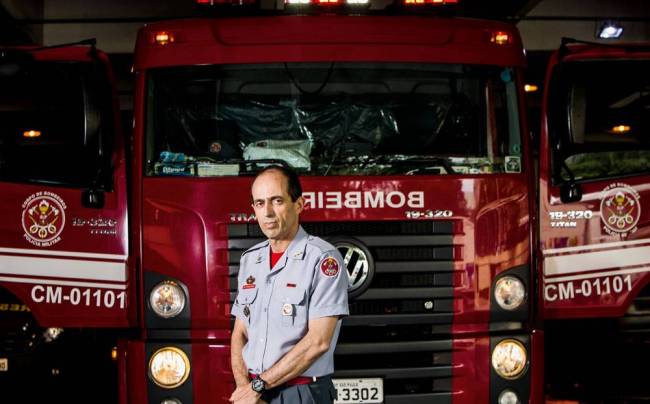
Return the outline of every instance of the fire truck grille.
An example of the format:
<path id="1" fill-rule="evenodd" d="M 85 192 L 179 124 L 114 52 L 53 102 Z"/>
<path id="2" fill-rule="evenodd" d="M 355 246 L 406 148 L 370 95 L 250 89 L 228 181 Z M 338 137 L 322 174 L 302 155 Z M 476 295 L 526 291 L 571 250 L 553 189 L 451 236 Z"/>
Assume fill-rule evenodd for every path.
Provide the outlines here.
<path id="1" fill-rule="evenodd" d="M 341 240 L 352 240 L 366 248 L 374 262 L 374 273 L 370 282 L 361 293 L 350 299 L 350 316 L 344 319 L 335 356 L 336 378 L 383 378 L 386 404 L 410 403 L 450 403 L 452 395 L 452 342 L 450 338 L 454 309 L 453 288 L 463 283 L 462 273 L 454 270 L 454 262 L 462 259 L 462 245 L 454 244 L 454 238 L 459 232 L 453 221 L 421 221 L 417 222 L 319 222 L 302 224 L 306 231 L 335 243 Z M 236 276 L 241 252 L 265 239 L 257 224 L 230 224 L 228 228 L 229 241 L 228 246 L 231 281 L 231 300 L 235 297 L 237 282 Z"/>

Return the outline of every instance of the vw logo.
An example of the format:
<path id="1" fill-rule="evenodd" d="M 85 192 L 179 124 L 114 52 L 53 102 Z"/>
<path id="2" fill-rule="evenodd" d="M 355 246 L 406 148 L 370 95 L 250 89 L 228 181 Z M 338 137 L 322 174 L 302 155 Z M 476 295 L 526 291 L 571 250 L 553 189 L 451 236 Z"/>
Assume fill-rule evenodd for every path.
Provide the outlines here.
<path id="1" fill-rule="evenodd" d="M 355 240 L 349 239 L 339 239 L 333 241 L 333 244 L 338 250 L 342 256 L 349 275 L 349 286 L 348 291 L 349 297 L 355 297 L 361 295 L 369 286 L 372 280 L 374 273 L 374 262 L 370 253 L 366 247 L 361 243 Z"/>

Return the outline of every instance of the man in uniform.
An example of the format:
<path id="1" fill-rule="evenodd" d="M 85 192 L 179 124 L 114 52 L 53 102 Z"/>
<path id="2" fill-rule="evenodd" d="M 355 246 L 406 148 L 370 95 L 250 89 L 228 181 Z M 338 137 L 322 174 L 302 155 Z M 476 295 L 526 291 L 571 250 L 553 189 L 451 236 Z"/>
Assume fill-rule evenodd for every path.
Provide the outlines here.
<path id="1" fill-rule="evenodd" d="M 347 297 L 348 275 L 341 256 L 335 247 L 319 238 L 307 234 L 299 224 L 299 215 L 305 205 L 298 176 L 292 170 L 278 166 L 271 166 L 259 172 L 252 185 L 252 202 L 258 223 L 268 240 L 254 246 L 242 254 L 238 278 L 238 294 L 232 308 L 232 315 L 236 317 L 231 339 L 231 364 L 237 388 L 229 399 L 236 404 L 254 404 L 263 401 L 273 404 L 331 403 L 337 394 L 330 378 L 333 371 L 333 354 L 341 324 L 341 317 L 349 314 Z"/>

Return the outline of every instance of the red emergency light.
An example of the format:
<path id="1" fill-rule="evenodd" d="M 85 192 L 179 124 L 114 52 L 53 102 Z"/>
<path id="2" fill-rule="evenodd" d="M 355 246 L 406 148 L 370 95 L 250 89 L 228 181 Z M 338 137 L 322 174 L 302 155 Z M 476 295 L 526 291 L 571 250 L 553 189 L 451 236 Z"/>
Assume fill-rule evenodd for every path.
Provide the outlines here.
<path id="1" fill-rule="evenodd" d="M 404 0 L 404 4 L 407 5 L 439 5 L 458 4 L 458 0 Z"/>
<path id="2" fill-rule="evenodd" d="M 227 6 L 229 5 L 236 6 L 253 5 L 257 3 L 257 0 L 196 0 L 196 3 L 201 5 L 220 6 Z"/>
<path id="3" fill-rule="evenodd" d="M 361 6 L 369 4 L 369 0 L 285 0 L 285 5 L 290 6 L 341 6 L 345 5 L 350 6 Z"/>

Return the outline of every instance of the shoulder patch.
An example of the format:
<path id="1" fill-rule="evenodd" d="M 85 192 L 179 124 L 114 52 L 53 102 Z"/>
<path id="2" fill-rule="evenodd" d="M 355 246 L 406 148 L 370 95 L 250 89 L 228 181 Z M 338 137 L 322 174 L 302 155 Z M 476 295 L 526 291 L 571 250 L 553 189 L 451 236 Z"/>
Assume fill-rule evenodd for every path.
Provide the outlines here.
<path id="1" fill-rule="evenodd" d="M 327 256 L 319 262 L 318 266 L 323 274 L 328 277 L 333 277 L 337 275 L 340 269 L 340 265 L 336 258 L 331 256 Z"/>

